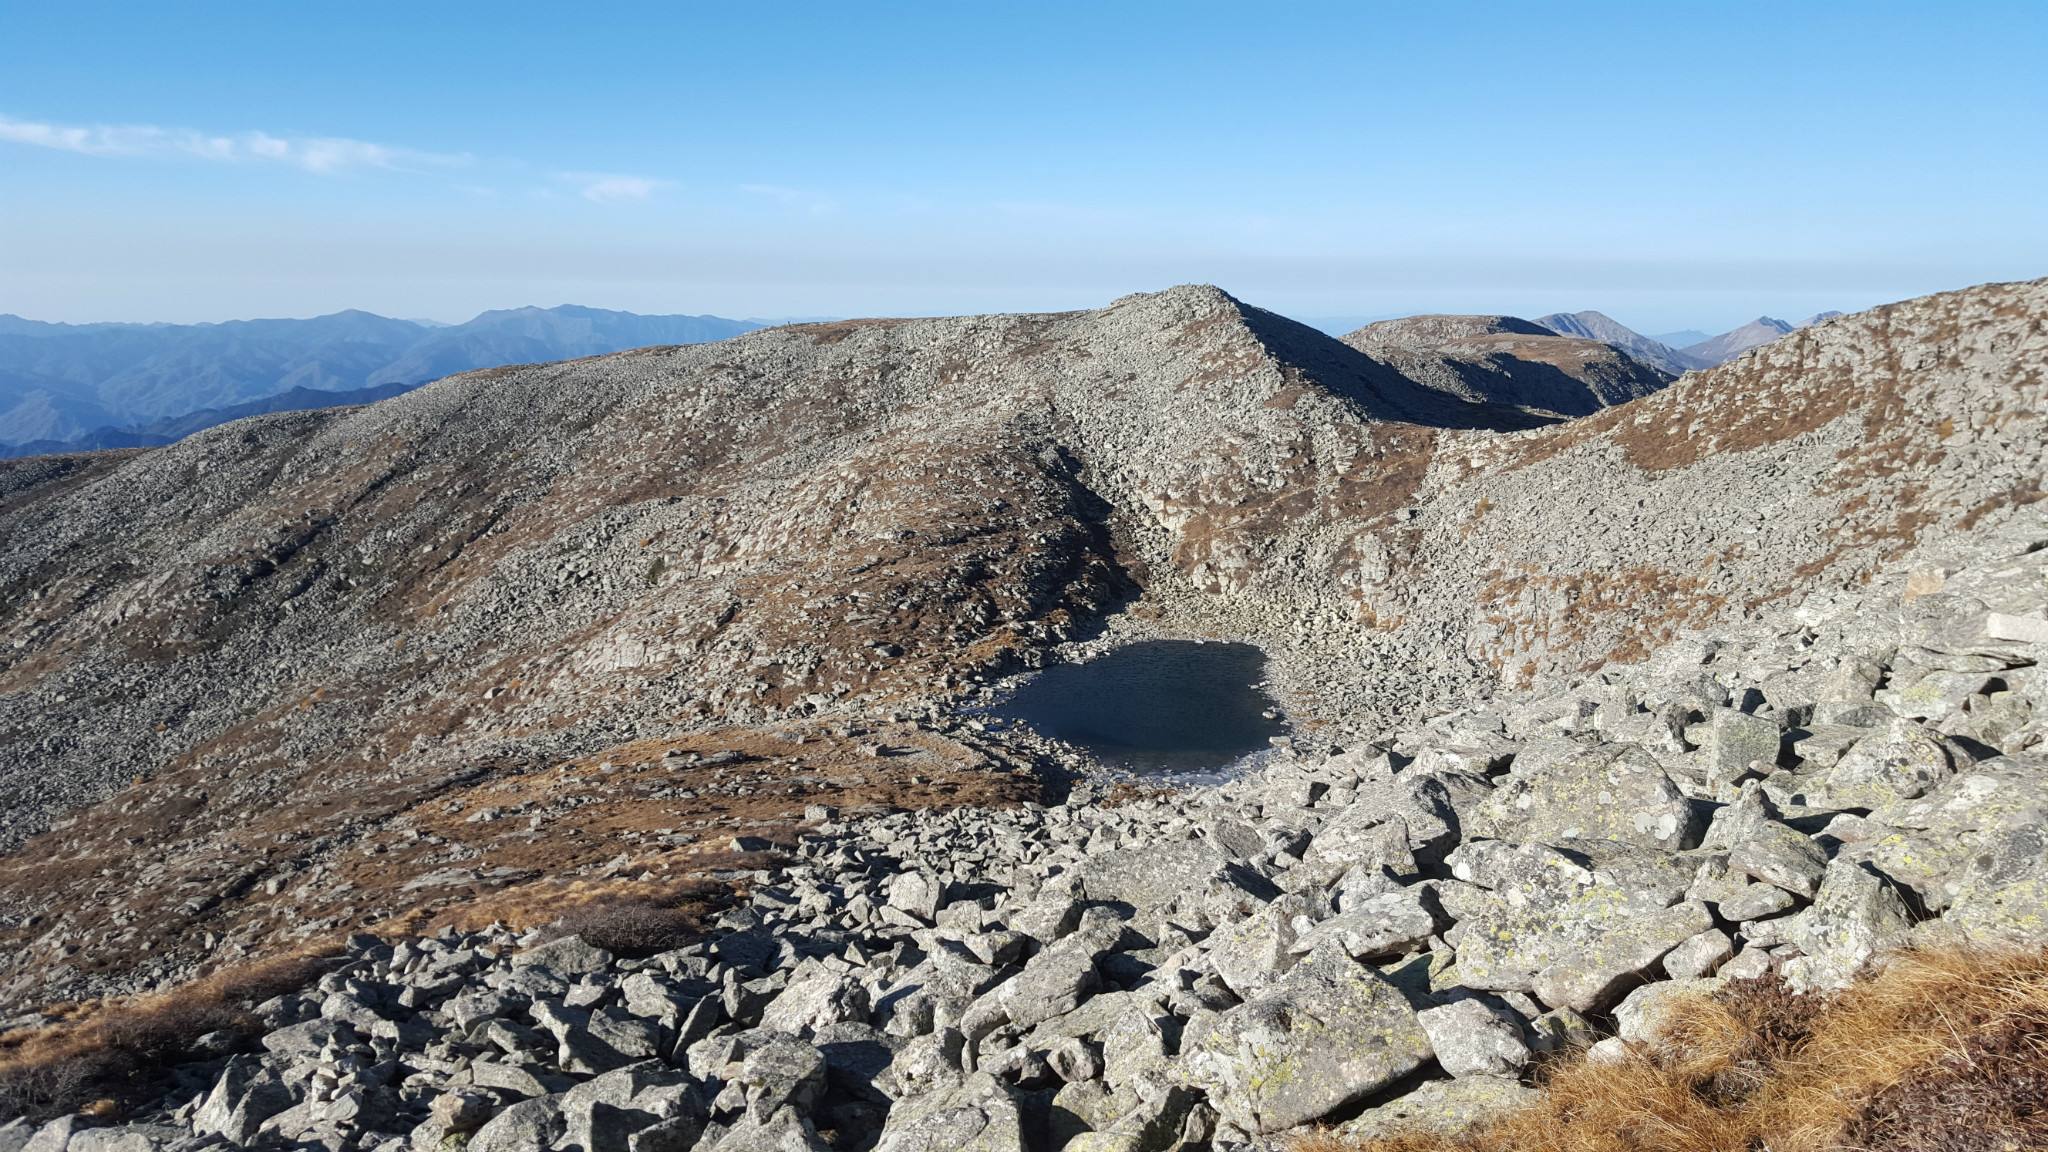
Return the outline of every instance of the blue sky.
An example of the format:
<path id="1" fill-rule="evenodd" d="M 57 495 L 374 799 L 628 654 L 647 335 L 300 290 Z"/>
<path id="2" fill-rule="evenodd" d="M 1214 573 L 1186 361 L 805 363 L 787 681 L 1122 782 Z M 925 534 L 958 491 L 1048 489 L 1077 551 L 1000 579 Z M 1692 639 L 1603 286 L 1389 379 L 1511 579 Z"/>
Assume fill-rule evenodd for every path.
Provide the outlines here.
<path id="1" fill-rule="evenodd" d="M 1301 316 L 1600 308 L 1643 330 L 1729 327 L 1765 312 L 1793 319 L 1986 280 L 2048 276 L 2048 3 L 1075 4 L 723 5 L 99 5 L 0 0 L 0 310 L 45 319 L 204 320 L 362 309 L 457 320 L 489 307 L 570 302 L 647 311 L 766 316 L 931 313 L 1082 307 L 1183 281 L 1213 281 L 1249 300 Z"/>

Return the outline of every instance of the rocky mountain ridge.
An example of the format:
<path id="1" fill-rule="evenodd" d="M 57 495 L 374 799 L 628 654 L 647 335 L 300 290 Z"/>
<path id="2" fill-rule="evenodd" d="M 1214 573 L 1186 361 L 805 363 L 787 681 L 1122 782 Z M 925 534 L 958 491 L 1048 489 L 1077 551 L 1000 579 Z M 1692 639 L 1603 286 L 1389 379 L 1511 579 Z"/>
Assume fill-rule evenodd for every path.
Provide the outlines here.
<path id="1" fill-rule="evenodd" d="M 1675 375 L 1636 360 L 1630 354 L 1607 342 L 1559 335 L 1535 323 L 1509 316 L 1426 315 L 1373 323 L 1343 336 L 1344 342 L 1433 389 L 1473 401 L 1521 408 L 1544 416 L 1581 417 L 1601 408 L 1646 396 L 1667 384 Z"/>
<path id="2" fill-rule="evenodd" d="M 1877 309 L 1804 331 L 1649 396 L 1561 424 L 1423 385 L 1355 349 L 1205 287 L 1134 296 L 1092 313 L 802 325 L 701 345 L 460 376 L 364 409 L 256 417 L 142 454 L 33 459 L 0 466 L 0 845 L 0 939 L 16 965 L 0 989 L 9 1006 L 132 988 L 363 923 L 406 922 L 605 872 L 622 842 L 673 852 L 734 835 L 770 835 L 806 805 L 846 793 L 917 808 L 1027 792 L 1044 754 L 966 716 L 994 681 L 1090 644 L 1150 635 L 1240 638 L 1265 647 L 1304 755 L 1464 701 L 1508 700 L 1607 661 L 1642 656 L 1688 627 L 1781 612 L 1815 590 L 1854 585 L 1932 538 L 1995 525 L 2039 497 L 2048 284 L 1992 285 Z"/>

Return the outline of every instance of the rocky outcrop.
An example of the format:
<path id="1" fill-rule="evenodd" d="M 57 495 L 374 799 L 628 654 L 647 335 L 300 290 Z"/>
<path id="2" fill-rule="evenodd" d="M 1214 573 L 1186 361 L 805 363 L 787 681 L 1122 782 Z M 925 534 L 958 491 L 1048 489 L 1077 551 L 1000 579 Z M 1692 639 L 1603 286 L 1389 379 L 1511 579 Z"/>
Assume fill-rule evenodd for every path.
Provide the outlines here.
<path id="1" fill-rule="evenodd" d="M 1064 803 L 825 818 L 702 940 L 643 959 L 620 958 L 572 937 L 545 943 L 492 931 L 387 941 L 358 937 L 318 986 L 259 1005 L 261 1044 L 176 1070 L 179 1090 L 123 1128 L 68 1117 L 36 1132 L 37 1147 L 431 1149 L 668 1152 L 690 1149 L 1270 1149 L 1307 1124 L 1363 1134 L 1464 1123 L 1527 1099 L 1537 1055 L 1615 1032 L 1607 1047 L 1651 1043 L 1676 998 L 1779 972 L 1796 990 L 1834 989 L 1906 943 L 2048 944 L 2048 858 L 2040 850 L 2048 772 L 2048 518 L 2034 516 L 1848 594 L 1811 598 L 1781 624 L 1697 633 L 1516 704 L 1452 711 L 1334 753 L 1285 758 L 1233 781 L 1110 806 L 1083 789 Z"/>

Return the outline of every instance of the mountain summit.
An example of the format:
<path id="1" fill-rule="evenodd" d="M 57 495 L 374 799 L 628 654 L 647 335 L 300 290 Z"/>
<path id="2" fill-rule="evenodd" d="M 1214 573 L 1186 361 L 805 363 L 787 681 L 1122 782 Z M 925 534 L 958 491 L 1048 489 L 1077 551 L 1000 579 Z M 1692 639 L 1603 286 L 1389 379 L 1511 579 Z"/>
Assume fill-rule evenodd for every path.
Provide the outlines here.
<path id="1" fill-rule="evenodd" d="M 1683 354 L 1708 364 L 1720 364 L 1732 359 L 1753 348 L 1772 342 L 1796 329 L 1793 324 L 1767 316 L 1762 316 L 1745 325 L 1683 349 Z"/>

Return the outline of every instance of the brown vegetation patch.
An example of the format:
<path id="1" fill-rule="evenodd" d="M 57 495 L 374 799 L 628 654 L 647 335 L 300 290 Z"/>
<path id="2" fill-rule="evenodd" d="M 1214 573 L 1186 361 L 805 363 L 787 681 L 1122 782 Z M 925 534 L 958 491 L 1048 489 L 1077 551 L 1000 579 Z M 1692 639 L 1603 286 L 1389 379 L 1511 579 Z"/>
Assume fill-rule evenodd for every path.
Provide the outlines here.
<path id="1" fill-rule="evenodd" d="M 1103 808 L 1115 808 L 1143 802 L 1162 799 L 1173 795 L 1176 790 L 1167 786 L 1145 784 L 1129 780 L 1120 780 L 1115 783 L 1094 801 L 1095 806 Z"/>
<path id="2" fill-rule="evenodd" d="M 1871 391 L 1896 395 L 1899 382 L 1855 377 L 1841 365 L 1821 365 L 1818 346 L 1808 332 L 1790 334 L 1772 348 L 1797 358 L 1790 366 L 1776 366 L 1755 355 L 1695 376 L 1675 387 L 1518 440 L 1502 470 L 1524 469 L 1586 444 L 1612 442 L 1636 468 L 1652 473 L 1689 467 L 1707 457 L 1765 447 L 1818 429 L 1871 399 Z M 1700 404 L 1703 395 L 1714 396 L 1713 404 Z"/>
<path id="3" fill-rule="evenodd" d="M 1696 1000 L 1674 1010 L 1672 1025 L 1656 1045 L 1637 1046 L 1619 1063 L 1572 1060 L 1554 1068 L 1536 1104 L 1459 1134 L 1415 1133 L 1361 1143 L 1323 1134 L 1299 1141 L 1298 1152 L 1832 1152 L 2018 1152 L 2048 1147 L 2048 954 L 1926 953 L 1902 954 L 1848 991 L 1829 997 L 1791 995 L 1774 983 L 1740 983 L 1722 997 Z"/>
<path id="4" fill-rule="evenodd" d="M 1972 530 L 1986 517 L 1996 511 L 2033 504 L 2048 498 L 2048 491 L 2044 491 L 2038 479 L 2022 479 L 2015 482 L 2003 492 L 1993 495 L 1969 510 L 1958 522 L 1957 527 L 1962 530 Z"/>
<path id="5" fill-rule="evenodd" d="M 530 927 L 583 897 L 578 885 L 636 881 L 672 885 L 767 858 L 728 855 L 735 836 L 791 844 L 808 804 L 859 810 L 1010 804 L 1039 798 L 1041 783 L 1031 768 L 994 751 L 901 723 L 852 728 L 820 721 L 717 729 L 673 739 L 635 742 L 569 761 L 536 766 L 513 761 L 394 772 L 386 761 L 328 760 L 309 765 L 282 754 L 204 756 L 133 786 L 0 862 L 0 906 L 18 914 L 0 934 L 0 971 L 10 1004 L 31 1002 L 51 969 L 116 976 L 165 961 L 190 966 L 209 956 L 270 955 L 321 935 L 374 925 L 383 931 L 431 931 L 451 908 Z"/>
<path id="6" fill-rule="evenodd" d="M 716 913 L 747 897 L 751 874 L 787 863 L 790 857 L 778 851 L 740 852 L 712 849 L 691 854 L 686 873 L 664 880 L 546 879 L 454 904 L 431 913 L 418 913 L 373 926 L 377 936 L 425 935 L 447 928 L 472 933 L 499 926 L 522 932 L 541 928 L 548 940 L 574 935 L 620 955 L 644 956 L 680 947 L 701 937 Z"/>
<path id="7" fill-rule="evenodd" d="M 732 891 L 699 881 L 647 892 L 590 898 L 565 909 L 554 923 L 553 934 L 559 937 L 578 937 L 595 946 L 627 957 L 647 957 L 684 946 L 702 935 L 710 916 Z"/>
<path id="8" fill-rule="evenodd" d="M 1375 522 L 1411 506 L 1428 475 L 1437 451 L 1439 434 L 1437 429 L 1406 424 L 1386 424 L 1369 427 L 1362 443 L 1339 478 L 1325 510 L 1333 519 Z"/>
<path id="9" fill-rule="evenodd" d="M 314 946 L 222 972 L 166 992 L 130 1000 L 69 1005 L 61 1023 L 0 1034 L 0 1116 L 23 1115 L 36 1119 L 73 1111 L 97 1099 L 117 1105 L 142 1093 L 169 1064 L 190 1057 L 195 1040 L 210 1033 L 225 1032 L 246 1040 L 258 1030 L 249 1009 L 267 999 L 304 986 L 318 977 L 335 948 Z"/>
<path id="10" fill-rule="evenodd" d="M 1714 567 L 1711 558 L 1700 575 L 1689 575 L 1661 567 L 1646 566 L 1556 574 L 1534 569 L 1494 573 L 1480 591 L 1477 602 L 1481 621 L 1491 633 L 1476 646 L 1497 669 L 1532 652 L 1548 653 L 1589 652 L 1579 671 L 1590 670 L 1608 662 L 1638 660 L 1685 628 L 1722 610 L 1727 597 L 1709 590 L 1705 573 Z"/>
<path id="11" fill-rule="evenodd" d="M 1831 387 L 1814 379 L 1820 368 L 1804 361 L 1794 368 L 1769 368 L 1758 362 L 1746 361 L 1706 380 L 1722 389 L 1739 388 L 1744 399 L 1737 403 L 1724 396 L 1707 410 L 1675 401 L 1659 402 L 1667 392 L 1634 409 L 1616 423 L 1612 437 L 1632 465 L 1649 473 L 1687 468 L 1708 457 L 1751 450 L 1775 444 L 1818 429 L 1847 413 L 1865 395 L 1847 379 L 1836 379 Z M 1794 352 L 1811 352 L 1802 340 Z M 1872 382 L 1864 379 L 1857 384 L 1867 389 Z"/>

